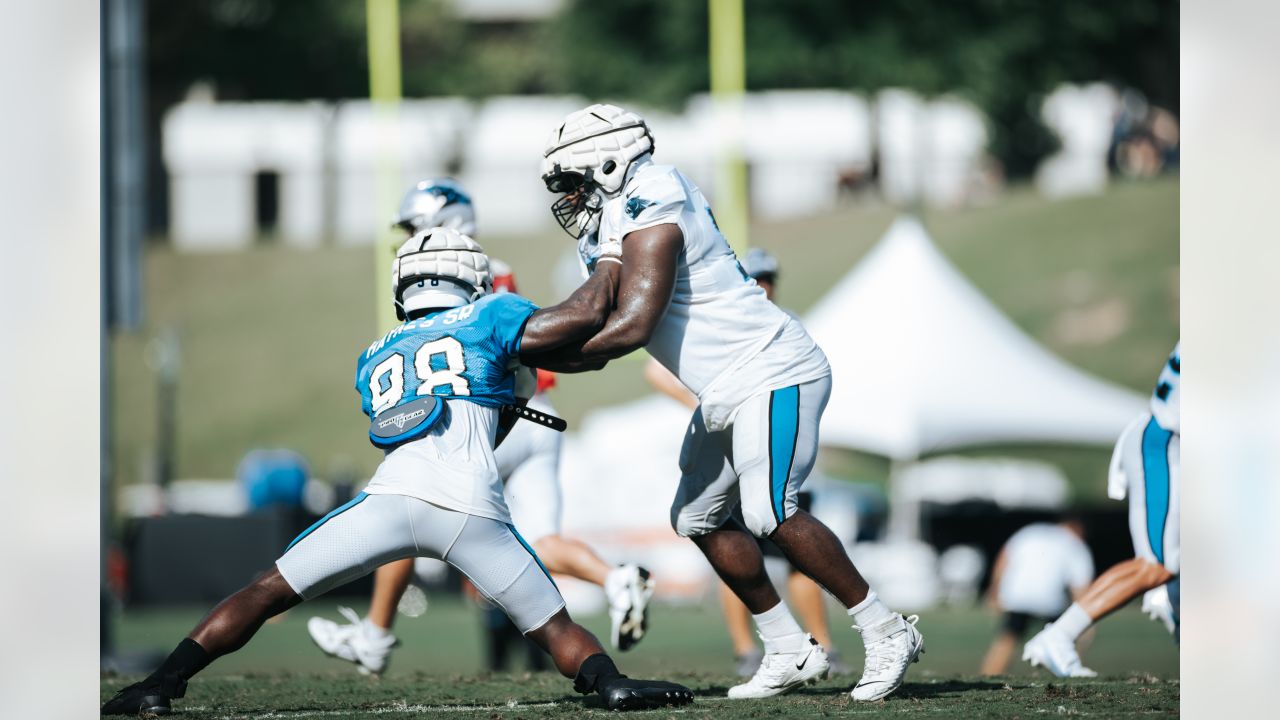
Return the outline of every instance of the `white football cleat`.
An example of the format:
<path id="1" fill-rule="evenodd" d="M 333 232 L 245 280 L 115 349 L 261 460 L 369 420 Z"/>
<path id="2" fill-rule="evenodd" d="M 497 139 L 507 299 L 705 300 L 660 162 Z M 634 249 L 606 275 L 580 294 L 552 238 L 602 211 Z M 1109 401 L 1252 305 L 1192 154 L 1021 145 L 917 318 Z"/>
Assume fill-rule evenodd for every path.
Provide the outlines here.
<path id="1" fill-rule="evenodd" d="M 1062 632 L 1056 630 L 1051 622 L 1025 645 L 1022 659 L 1028 662 L 1034 667 L 1044 667 L 1057 677 L 1097 677 L 1096 672 L 1084 666 L 1078 654 L 1074 643 Z"/>
<path id="2" fill-rule="evenodd" d="M 362 674 L 380 675 L 386 668 L 392 648 L 398 644 L 397 639 L 389 633 L 380 638 L 370 637 L 360 616 L 349 607 L 339 607 L 338 611 L 348 620 L 348 624 L 340 624 L 322 617 L 313 617 L 308 620 L 307 629 L 311 638 L 324 653 L 340 659 L 355 663 Z"/>
<path id="3" fill-rule="evenodd" d="M 875 625 L 867 627 L 852 626 L 862 634 L 866 654 L 863 675 L 850 692 L 852 699 L 860 701 L 874 701 L 885 697 L 900 687 L 904 680 L 908 667 L 919 660 L 919 655 L 925 651 L 922 635 L 915 626 L 919 618 L 915 615 L 907 617 L 894 613 L 892 617 Z"/>
<path id="4" fill-rule="evenodd" d="M 745 683 L 730 688 L 727 695 L 731 699 L 755 699 L 771 697 L 787 692 L 800 686 L 826 677 L 829 669 L 829 663 L 825 650 L 810 635 L 805 635 L 805 650 L 797 653 L 766 653 L 754 676 Z"/>
<path id="5" fill-rule="evenodd" d="M 627 651 L 642 639 L 647 629 L 647 608 L 654 591 L 654 582 L 646 569 L 635 565 L 622 565 L 611 571 L 606 578 L 604 588 L 610 606 L 609 611 L 611 622 L 611 640 L 613 647 L 621 651 Z"/>

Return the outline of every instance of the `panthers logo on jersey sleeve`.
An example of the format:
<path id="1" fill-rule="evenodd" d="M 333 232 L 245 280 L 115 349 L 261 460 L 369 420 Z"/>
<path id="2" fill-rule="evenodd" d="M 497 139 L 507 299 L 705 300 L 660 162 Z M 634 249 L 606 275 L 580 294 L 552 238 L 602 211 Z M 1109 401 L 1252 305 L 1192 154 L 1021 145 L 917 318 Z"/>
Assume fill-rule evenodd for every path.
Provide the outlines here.
<path id="1" fill-rule="evenodd" d="M 617 231 L 620 237 L 634 231 L 666 223 L 677 223 L 688 201 L 688 192 L 673 167 L 646 165 L 640 169 L 624 189 Z"/>
<path id="2" fill-rule="evenodd" d="M 425 395 L 432 395 L 468 401 L 491 407 L 500 407 L 514 402 L 514 379 L 509 366 L 511 359 L 518 355 L 524 324 L 537 307 L 527 299 L 510 292 L 482 298 L 474 303 L 404 323 L 367 348 L 358 358 L 355 386 L 362 399 L 362 410 L 370 417 Z"/>

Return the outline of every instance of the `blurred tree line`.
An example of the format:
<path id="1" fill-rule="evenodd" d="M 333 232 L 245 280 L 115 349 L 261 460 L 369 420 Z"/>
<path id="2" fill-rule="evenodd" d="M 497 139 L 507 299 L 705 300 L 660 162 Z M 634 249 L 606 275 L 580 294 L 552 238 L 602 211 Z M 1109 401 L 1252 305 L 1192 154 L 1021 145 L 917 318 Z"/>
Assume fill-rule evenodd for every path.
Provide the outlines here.
<path id="1" fill-rule="evenodd" d="M 989 114 L 993 132 L 992 150 L 1011 177 L 1025 176 L 1055 144 L 1035 115 L 1042 95 L 1061 82 L 1104 80 L 1139 89 L 1154 103 L 1178 112 L 1179 7 L 1175 0 L 1076 0 L 894 0 L 890 3 L 829 0 L 746 0 L 747 84 L 751 89 L 842 88 L 868 93 L 889 86 L 912 88 L 928 96 L 952 91 L 971 100 Z M 707 90 L 707 2 L 698 0 L 566 0 L 562 11 L 543 23 L 467 23 L 454 16 L 450 0 L 400 0 L 405 96 L 567 93 L 678 108 L 689 94 Z M 368 92 L 364 2 L 360 0 L 153 0 L 148 7 L 148 64 L 153 132 L 164 109 L 181 99 L 193 82 L 210 82 L 221 100 L 363 98 Z"/>

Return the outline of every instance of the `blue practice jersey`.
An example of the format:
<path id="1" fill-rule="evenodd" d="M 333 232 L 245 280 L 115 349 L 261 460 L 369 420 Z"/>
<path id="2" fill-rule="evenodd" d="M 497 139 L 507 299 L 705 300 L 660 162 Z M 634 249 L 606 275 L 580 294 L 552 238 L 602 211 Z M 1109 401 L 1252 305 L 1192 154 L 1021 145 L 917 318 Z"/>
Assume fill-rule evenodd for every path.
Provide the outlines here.
<path id="1" fill-rule="evenodd" d="M 494 408 L 514 403 L 514 376 L 508 366 L 518 354 L 525 324 L 537 306 L 525 298 L 510 292 L 484 297 L 466 306 L 438 312 L 400 325 L 361 353 L 357 361 L 355 388 L 361 394 L 363 412 L 370 417 L 413 400 L 422 395 L 433 395 L 469 401 Z"/>

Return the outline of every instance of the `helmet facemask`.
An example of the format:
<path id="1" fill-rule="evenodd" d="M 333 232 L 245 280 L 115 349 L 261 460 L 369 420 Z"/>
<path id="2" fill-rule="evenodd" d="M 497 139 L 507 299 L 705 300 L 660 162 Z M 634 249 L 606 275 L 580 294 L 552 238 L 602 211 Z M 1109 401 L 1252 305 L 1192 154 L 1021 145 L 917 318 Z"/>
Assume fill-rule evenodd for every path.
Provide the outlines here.
<path id="1" fill-rule="evenodd" d="M 551 210 L 556 221 L 570 236 L 576 239 L 598 228 L 600 215 L 607 197 L 600 185 L 593 180 L 594 170 L 589 168 L 585 174 L 574 171 L 561 171 L 557 165 L 555 170 L 544 177 L 544 181 L 549 191 L 563 195 L 551 205 Z"/>

